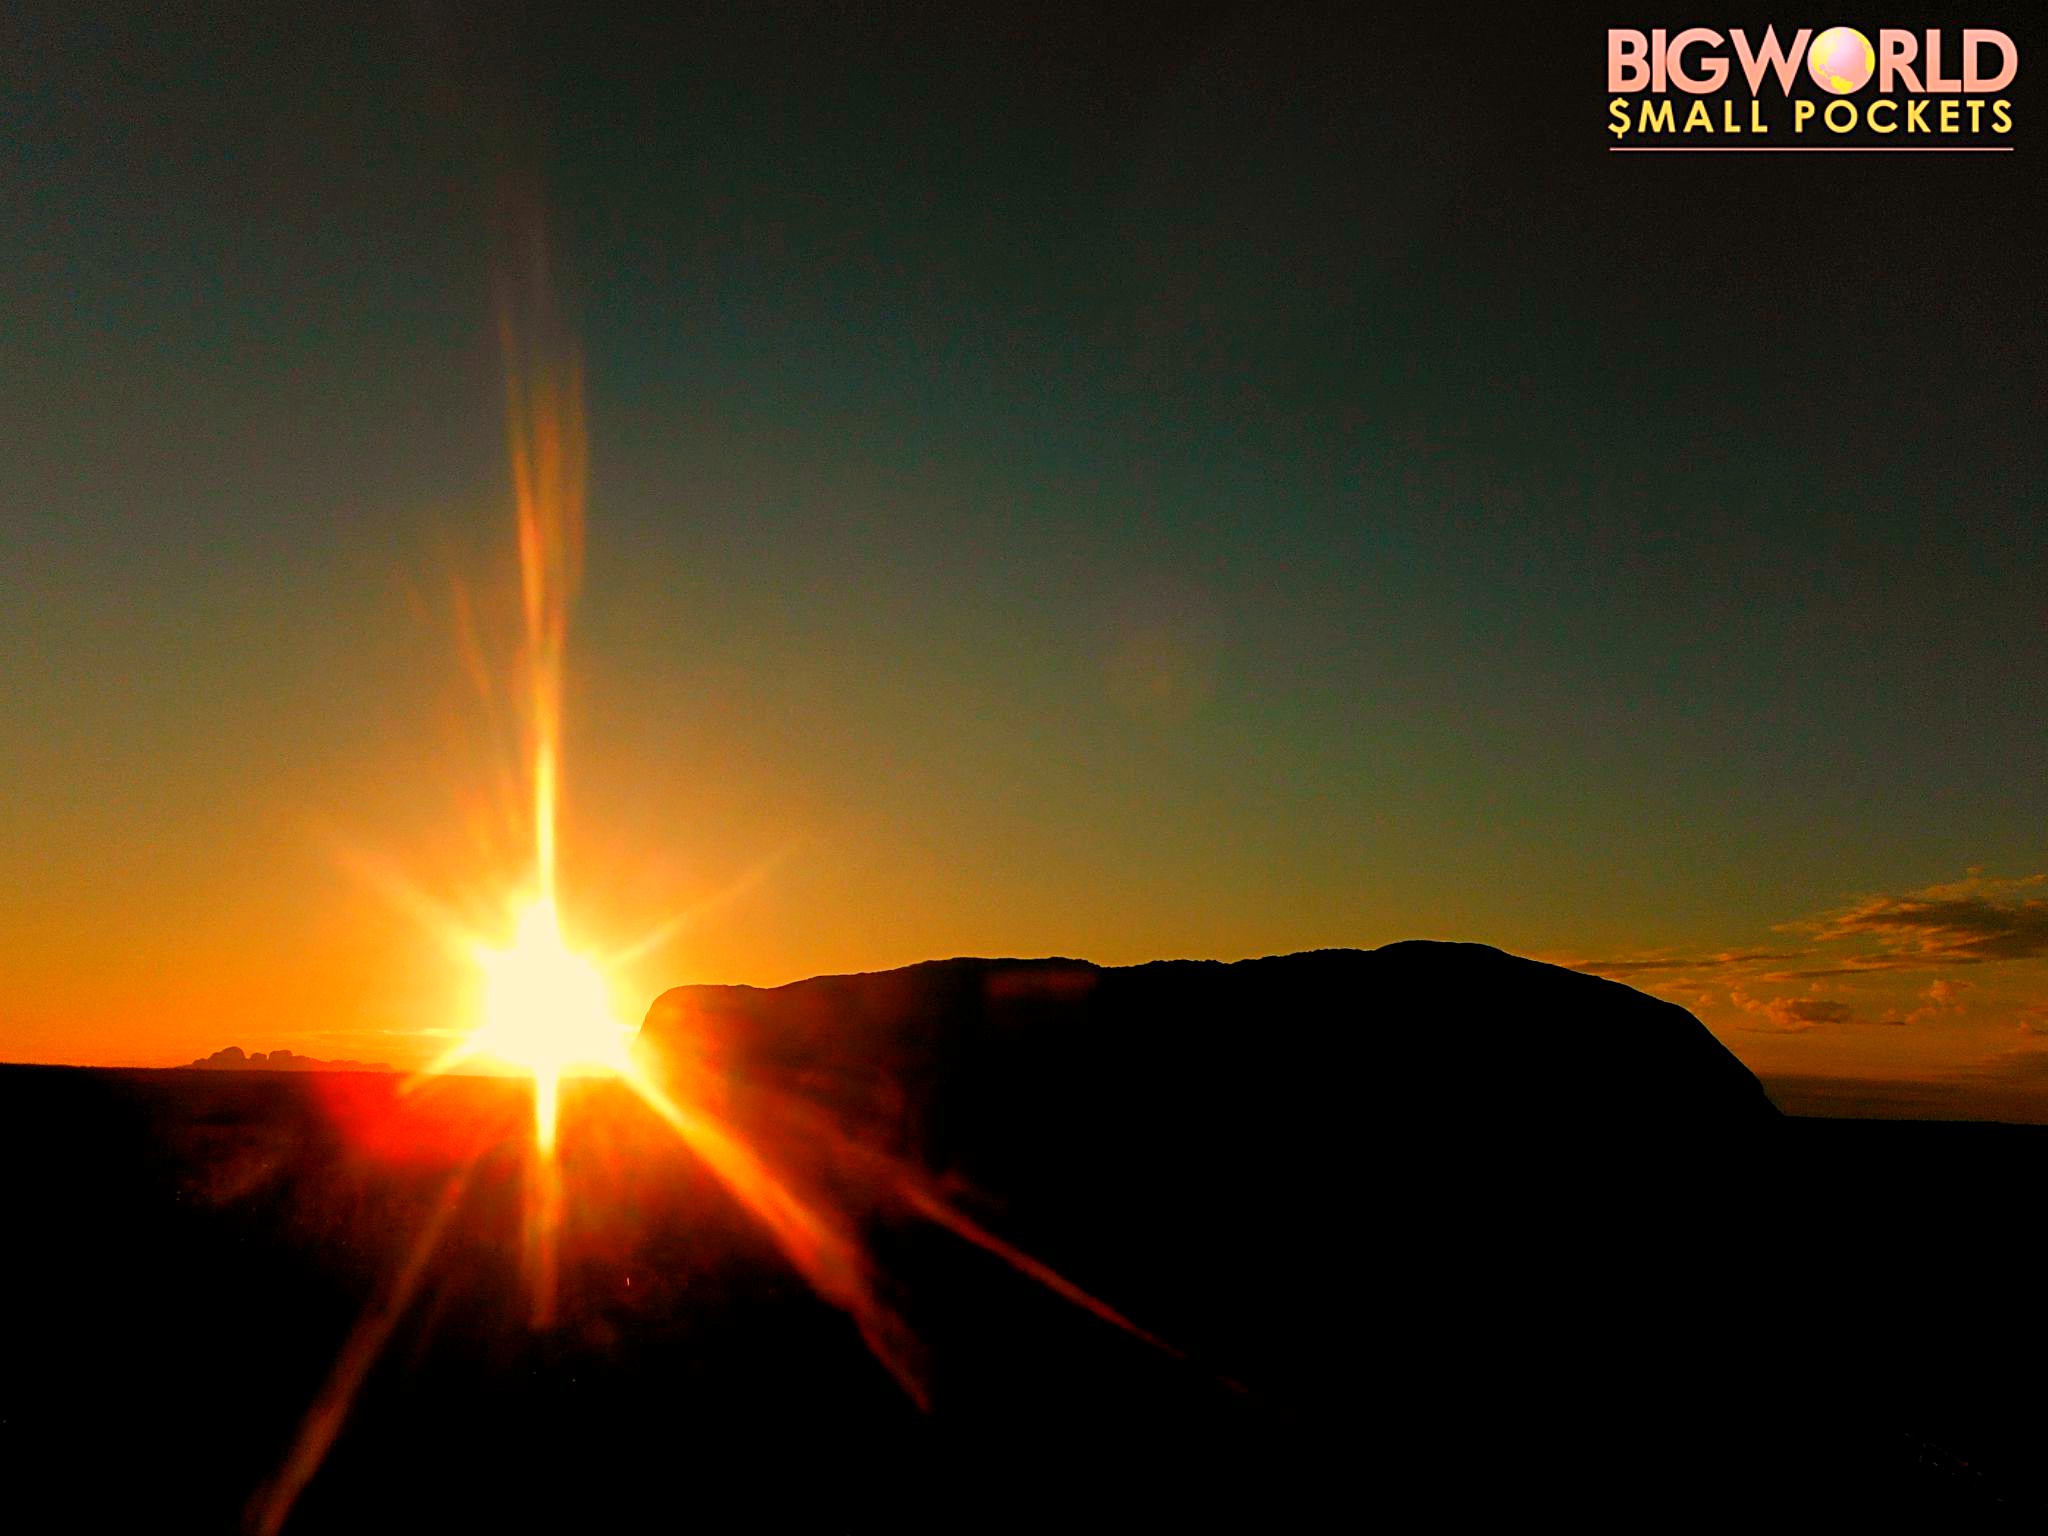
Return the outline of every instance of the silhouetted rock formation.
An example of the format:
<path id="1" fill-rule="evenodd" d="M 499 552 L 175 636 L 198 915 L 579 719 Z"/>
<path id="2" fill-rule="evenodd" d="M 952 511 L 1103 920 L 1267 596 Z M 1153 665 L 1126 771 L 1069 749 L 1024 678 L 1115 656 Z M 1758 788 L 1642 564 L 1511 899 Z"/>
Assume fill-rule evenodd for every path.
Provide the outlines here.
<path id="1" fill-rule="evenodd" d="M 567 1082 L 557 1154 L 566 1206 L 557 1327 L 532 1329 L 532 1085 L 518 1078 L 397 1076 L 0 1067 L 0 1164 L 15 1169 L 0 1311 L 16 1320 L 0 1394 L 13 1504 L 73 1510 L 78 1528 L 234 1530 L 368 1317 L 392 1330 L 288 1531 L 673 1526 L 681 1510 L 712 1527 L 877 1531 L 1316 1530 L 1338 1517 L 1494 1529 L 1560 1510 L 1575 1527 L 1634 1529 L 1799 1520 L 1833 1529 L 2043 1529 L 2046 1346 L 2024 1319 L 2048 1129 L 1777 1118 L 1684 1013 L 1610 984 L 1465 946 L 1406 945 L 1223 966 L 957 961 L 759 992 L 714 987 L 670 993 L 648 1021 L 649 1059 L 858 1231 L 877 1285 L 916 1334 L 933 1411 L 914 1407 L 844 1313 L 814 1295 L 707 1163 L 617 1081 Z M 1187 1354 L 1155 1350 L 1028 1277 L 899 1193 L 906 1176 Z M 429 1251 L 410 1307 L 391 1287 Z M 717 1059 L 721 1073 L 677 1071 L 694 1054 Z"/>
<path id="2" fill-rule="evenodd" d="M 864 975 L 817 978 L 774 989 L 691 985 L 661 995 L 648 1014 L 641 1037 L 658 1048 L 709 1052 L 729 1071 L 787 1080 L 866 1126 L 945 1159 L 966 1144 L 1002 1140 L 987 1117 L 1011 1104 L 1028 1115 L 1067 1118 L 1090 1105 L 1161 1131 L 1176 1123 L 1212 1141 L 1208 1113 L 1286 1117 L 1315 1104 L 1346 1121 L 1401 1119 L 1608 1131 L 1623 1126 L 1660 1137 L 1748 1128 L 1777 1117 L 1757 1080 L 1685 1010 L 1614 982 L 1518 958 L 1484 946 L 1413 941 L 1367 952 L 1335 950 L 1240 962 L 1163 962 L 1113 969 L 1073 960 L 946 960 Z"/>
<path id="3" fill-rule="evenodd" d="M 389 1072 L 393 1070 L 387 1063 L 368 1063 L 349 1059 L 329 1061 L 297 1055 L 289 1049 L 282 1048 L 266 1053 L 245 1054 L 238 1046 L 230 1046 L 191 1063 L 191 1069 L 208 1070 L 327 1071 L 332 1072 Z"/>
<path id="4" fill-rule="evenodd" d="M 1596 1393 L 1598 1433 L 1627 1468 L 1599 1500 L 1623 1506 L 1652 1483 L 1690 1482 L 1722 1454 L 1702 1450 L 1730 1394 L 1755 1391 L 1753 1280 L 1775 1244 L 1762 1173 L 1783 1124 L 1754 1077 L 1686 1011 L 1619 984 L 1474 945 L 1417 942 L 1238 962 L 1165 962 L 1111 969 L 1071 960 L 954 960 L 762 989 L 694 985 L 661 996 L 641 1032 L 657 1054 L 710 1061 L 743 1122 L 751 1105 L 823 1104 L 838 1125 L 945 1180 L 1005 1234 L 1284 1416 L 1287 1445 L 1327 1475 L 1367 1435 L 1427 1476 L 1453 1480 L 1478 1444 L 1511 1506 L 1582 1478 L 1561 1414 Z M 1034 1434 L 999 1401 L 979 1404 L 1000 1433 Z M 971 1376 L 1013 1382 L 1035 1364 L 1008 1358 Z M 944 1348 L 1001 1353 L 966 1326 Z"/>

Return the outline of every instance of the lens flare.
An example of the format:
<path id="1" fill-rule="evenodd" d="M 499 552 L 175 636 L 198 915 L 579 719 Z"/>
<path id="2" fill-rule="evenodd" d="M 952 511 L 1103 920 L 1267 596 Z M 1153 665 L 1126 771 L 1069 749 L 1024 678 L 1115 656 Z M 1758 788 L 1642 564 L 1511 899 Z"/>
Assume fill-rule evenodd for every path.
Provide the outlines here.
<path id="1" fill-rule="evenodd" d="M 515 505 L 523 633 L 522 665 L 533 867 L 531 896 L 516 914 L 510 941 L 502 946 L 471 942 L 470 955 L 483 977 L 478 1025 L 451 1060 L 479 1057 L 523 1070 L 534 1077 L 535 1141 L 544 1162 L 552 1157 L 556 1137 L 561 1076 L 569 1070 L 621 1071 L 627 1064 L 625 1031 L 615 1015 L 601 970 L 563 938 L 557 898 L 565 655 L 570 612 L 581 577 L 587 461 L 580 358 L 551 301 L 546 243 L 536 208 L 521 219 L 524 232 L 499 283 L 499 327 L 506 372 L 507 432 Z"/>
<path id="2" fill-rule="evenodd" d="M 555 1140 L 560 1077 L 567 1071 L 623 1071 L 629 1066 L 626 1031 L 612 1007 L 606 982 L 595 963 L 572 949 L 563 936 L 555 903 L 542 897 L 526 906 L 517 919 L 512 942 L 504 948 L 477 947 L 473 956 L 483 979 L 479 1024 L 466 1043 L 472 1054 L 529 1071 L 535 1080 L 536 1140 L 542 1151 L 552 1150 Z"/>
<path id="3" fill-rule="evenodd" d="M 571 1074 L 615 1074 L 768 1234 L 817 1295 L 851 1315 L 869 1347 L 917 1404 L 929 1407 L 920 1342 L 894 1305 L 862 1237 L 863 1223 L 893 1210 L 931 1221 L 1095 1317 L 1179 1359 L 1178 1350 L 973 1220 L 942 1196 L 923 1171 L 841 1133 L 815 1106 L 788 1104 L 780 1120 L 734 1113 L 732 1083 L 686 1052 L 674 1060 L 636 1060 L 604 966 L 569 941 L 562 924 L 557 868 L 567 628 L 582 561 L 586 458 L 580 363 L 546 299 L 546 264 L 536 225 L 525 268 L 509 271 L 500 306 L 523 613 L 521 754 L 532 863 L 505 927 L 489 938 L 382 861 L 355 858 L 360 873 L 473 968 L 479 984 L 475 1016 L 460 1043 L 400 1087 L 400 1100 L 459 1065 L 507 1068 L 532 1076 L 534 1111 L 525 1211 L 536 1328 L 555 1323 L 566 1190 L 557 1144 L 562 1079 Z M 483 1149 L 467 1148 L 457 1174 L 388 1291 L 366 1313 L 304 1425 L 287 1463 L 251 1506 L 251 1529 L 275 1532 L 317 1469 L 366 1377 L 418 1287 Z M 463 602 L 464 659 L 476 678 L 486 670 Z M 664 940 L 687 915 L 656 928 L 613 964 Z"/>
<path id="4" fill-rule="evenodd" d="M 556 894 L 556 833 L 560 786 L 564 669 L 569 616 L 582 571 L 587 460 L 580 360 L 549 301 L 547 261 L 536 218 L 523 269 L 511 272 L 501 289 L 500 333 L 506 365 L 508 437 L 515 495 L 523 609 L 536 884 L 540 901 L 552 908 Z"/>

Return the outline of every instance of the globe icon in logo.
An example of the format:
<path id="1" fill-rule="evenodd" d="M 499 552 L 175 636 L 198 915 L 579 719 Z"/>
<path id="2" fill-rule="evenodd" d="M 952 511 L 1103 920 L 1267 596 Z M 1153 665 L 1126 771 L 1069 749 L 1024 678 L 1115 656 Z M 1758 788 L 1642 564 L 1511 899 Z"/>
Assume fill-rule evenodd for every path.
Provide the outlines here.
<path id="1" fill-rule="evenodd" d="M 1875 56 L 1871 41 L 1857 29 L 1846 27 L 1833 27 L 1819 34 L 1810 45 L 1807 58 L 1809 75 L 1821 88 L 1833 94 L 1842 95 L 1856 91 L 1868 82 L 1874 70 Z"/>

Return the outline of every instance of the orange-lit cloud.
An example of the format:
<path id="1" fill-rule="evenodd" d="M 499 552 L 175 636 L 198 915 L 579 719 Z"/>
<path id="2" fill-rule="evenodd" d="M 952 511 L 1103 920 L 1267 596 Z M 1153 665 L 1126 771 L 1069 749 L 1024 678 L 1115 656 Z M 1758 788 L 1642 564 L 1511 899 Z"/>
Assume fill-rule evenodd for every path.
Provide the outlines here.
<path id="1" fill-rule="evenodd" d="M 1704 954 L 1655 951 L 1571 962 L 1576 968 L 1619 979 L 1662 974 L 1699 980 L 1712 975 L 1751 975 L 1778 982 L 1900 970 L 1920 970 L 2048 957 L 2048 895 L 2032 894 L 2048 883 L 2048 873 L 2007 880 L 1972 871 L 1962 880 L 1900 893 L 1865 896 L 1849 906 L 1775 924 L 1776 932 L 1806 936 L 1812 947 L 1787 949 L 1739 948 Z M 1947 1004 L 1953 993 L 1930 994 L 1929 1001 Z"/>
<path id="2" fill-rule="evenodd" d="M 1768 929 L 1797 943 L 1642 951 L 1567 963 L 1634 985 L 1690 1008 L 1776 1091 L 1785 1084 L 1783 1103 L 1825 1113 L 1936 1114 L 1993 1119 L 2048 1119 L 2048 1079 L 2034 1073 L 2031 1056 L 2011 1052 L 2010 1041 L 2048 1032 L 2048 877 L 2000 878 L 1974 869 L 1958 881 L 1865 896 L 1835 908 L 1774 923 Z"/>
<path id="3" fill-rule="evenodd" d="M 1808 951 L 1756 950 L 1731 950 L 1709 955 L 1652 954 L 1578 962 L 1572 968 L 1615 979 L 1661 972 L 1690 973 L 1753 968 L 1763 963 L 1802 958 Z"/>
<path id="4" fill-rule="evenodd" d="M 1801 1031 L 1822 1025 L 1846 1023 L 1854 1016 L 1849 1004 L 1837 1000 L 1814 998 L 1781 998 L 1759 999 L 1738 990 L 1730 995 L 1730 1002 L 1744 1013 L 1761 1022 L 1759 1026 L 1784 1031 Z"/>
<path id="5" fill-rule="evenodd" d="M 1842 910 L 1787 927 L 1807 930 L 1822 944 L 1864 943 L 1872 946 L 1844 960 L 1844 969 L 1901 969 L 2011 961 L 2048 956 L 2048 897 L 2035 894 L 2048 880 L 2048 873 L 2017 879 L 1997 879 L 1972 871 L 1964 880 L 1897 895 L 1874 895 Z"/>

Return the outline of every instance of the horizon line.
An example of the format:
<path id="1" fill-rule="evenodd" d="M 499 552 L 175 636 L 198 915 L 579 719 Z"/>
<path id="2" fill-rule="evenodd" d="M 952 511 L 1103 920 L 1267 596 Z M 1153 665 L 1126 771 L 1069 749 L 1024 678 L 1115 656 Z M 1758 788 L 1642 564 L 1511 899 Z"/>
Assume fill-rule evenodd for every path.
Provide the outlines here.
<path id="1" fill-rule="evenodd" d="M 1893 146 L 1859 145 L 1759 146 L 1695 145 L 1622 146 L 1606 146 L 1609 153 L 1905 153 L 2012 153 L 2017 146 Z"/>

